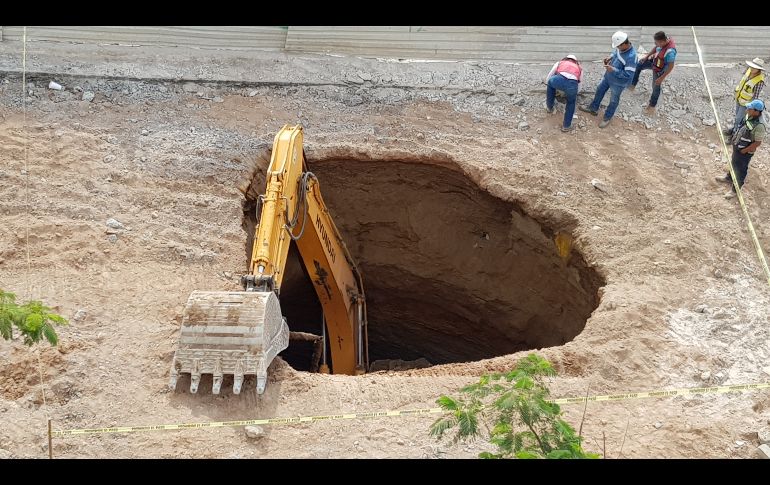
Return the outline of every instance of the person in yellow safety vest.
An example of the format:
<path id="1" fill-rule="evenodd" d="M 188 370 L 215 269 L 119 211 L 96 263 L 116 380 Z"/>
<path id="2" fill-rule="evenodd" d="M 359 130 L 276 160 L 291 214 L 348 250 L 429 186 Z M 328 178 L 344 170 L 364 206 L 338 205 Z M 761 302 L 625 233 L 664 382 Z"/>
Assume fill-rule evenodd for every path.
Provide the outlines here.
<path id="1" fill-rule="evenodd" d="M 762 142 L 765 136 L 766 128 L 762 121 L 762 113 L 764 109 L 764 103 L 759 99 L 748 102 L 745 107 L 746 111 L 745 119 L 741 120 L 730 140 L 733 150 L 731 163 L 735 172 L 738 186 L 742 187 L 747 175 L 749 163 L 757 148 Z M 716 181 L 731 183 L 730 172 L 725 175 L 716 177 Z M 725 194 L 725 198 L 729 199 L 736 196 L 734 185 L 732 189 Z"/>
<path id="2" fill-rule="evenodd" d="M 736 101 L 736 111 L 735 120 L 732 126 L 725 130 L 724 135 L 731 136 L 741 121 L 745 118 L 746 112 L 746 106 L 750 101 L 758 99 L 761 91 L 765 84 L 764 70 L 765 70 L 763 58 L 755 58 L 751 61 L 745 61 L 749 67 L 744 74 L 734 91 L 734 97 Z"/>

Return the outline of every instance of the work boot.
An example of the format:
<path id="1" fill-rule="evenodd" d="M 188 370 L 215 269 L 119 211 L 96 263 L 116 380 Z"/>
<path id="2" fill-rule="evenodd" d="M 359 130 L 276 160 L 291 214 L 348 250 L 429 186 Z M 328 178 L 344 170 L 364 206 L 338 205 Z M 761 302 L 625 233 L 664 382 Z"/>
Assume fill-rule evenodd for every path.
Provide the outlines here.
<path id="1" fill-rule="evenodd" d="M 731 182 L 731 178 L 729 173 L 723 176 L 717 176 L 716 175 L 715 180 L 719 182 L 729 183 Z"/>
<path id="2" fill-rule="evenodd" d="M 552 114 L 556 111 L 555 110 L 552 106 L 552 108 L 548 108 L 546 105 L 546 111 L 548 114 Z"/>
<path id="3" fill-rule="evenodd" d="M 589 108 L 591 107 L 580 105 L 579 104 L 578 109 L 581 111 L 589 113 L 593 115 L 593 116 L 597 116 L 598 115 L 598 111 L 594 111 Z"/>
<path id="4" fill-rule="evenodd" d="M 735 193 L 732 189 L 724 194 L 724 198 L 729 200 L 735 197 L 736 197 L 736 191 Z"/>
<path id="5" fill-rule="evenodd" d="M 575 126 L 573 125 L 571 126 L 566 128 L 562 126 L 561 128 L 561 132 L 566 133 L 572 132 L 575 130 Z"/>
<path id="6" fill-rule="evenodd" d="M 599 125 L 600 128 L 604 128 L 609 125 L 609 124 L 611 121 L 611 119 L 605 119 L 601 121 Z"/>

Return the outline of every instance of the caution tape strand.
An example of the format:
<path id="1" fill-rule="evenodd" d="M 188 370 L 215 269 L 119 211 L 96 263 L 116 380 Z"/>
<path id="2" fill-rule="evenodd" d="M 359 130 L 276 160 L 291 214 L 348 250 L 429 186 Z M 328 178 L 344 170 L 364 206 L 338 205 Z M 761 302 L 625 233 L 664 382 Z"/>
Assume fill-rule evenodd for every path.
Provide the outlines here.
<path id="1" fill-rule="evenodd" d="M 443 413 L 444 409 L 437 407 L 417 409 L 380 411 L 370 412 L 314 416 L 305 416 L 229 421 L 189 423 L 122 427 L 90 428 L 52 431 L 52 437 L 59 437 L 75 435 L 92 434 L 124 433 L 209 428 L 232 427 L 254 425 L 276 425 L 338 420 L 369 419 L 402 416 L 411 416 Z M 711 387 L 689 388 L 635 392 L 629 392 L 617 394 L 563 398 L 551 401 L 557 404 L 574 404 L 588 402 L 617 401 L 650 398 L 660 398 L 704 394 L 717 394 L 731 392 L 744 392 L 770 388 L 770 382 L 762 383 Z"/>

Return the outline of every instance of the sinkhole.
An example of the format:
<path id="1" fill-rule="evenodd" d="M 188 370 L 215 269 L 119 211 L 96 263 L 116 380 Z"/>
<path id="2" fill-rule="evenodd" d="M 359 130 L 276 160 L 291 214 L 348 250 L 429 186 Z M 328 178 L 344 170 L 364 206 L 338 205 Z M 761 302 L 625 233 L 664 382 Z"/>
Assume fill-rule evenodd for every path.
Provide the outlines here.
<path id="1" fill-rule="evenodd" d="M 347 158 L 308 162 L 308 167 L 319 179 L 321 193 L 363 277 L 368 311 L 369 357 L 373 368 L 386 368 L 375 361 L 427 361 L 430 365 L 474 361 L 531 349 L 561 345 L 576 337 L 599 302 L 598 289 L 605 284 L 601 276 L 587 265 L 576 248 L 560 255 L 554 231 L 521 209 L 516 203 L 500 199 L 481 189 L 458 168 L 443 164 L 394 161 L 351 160 Z M 313 286 L 292 244 L 280 294 L 281 308 L 292 332 L 321 335 L 322 313 Z M 281 357 L 297 370 L 316 370 L 321 346 L 307 339 L 293 339 Z M 257 172 L 246 192 L 243 226 L 247 236 L 246 257 L 250 258 L 256 220 L 255 195 L 265 191 L 264 172 Z"/>

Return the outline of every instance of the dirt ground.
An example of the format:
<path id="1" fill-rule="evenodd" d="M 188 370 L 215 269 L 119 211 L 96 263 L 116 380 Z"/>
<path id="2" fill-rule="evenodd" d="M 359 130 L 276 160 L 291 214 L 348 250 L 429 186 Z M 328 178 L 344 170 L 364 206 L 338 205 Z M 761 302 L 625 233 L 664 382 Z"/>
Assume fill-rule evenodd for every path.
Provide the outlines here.
<path id="1" fill-rule="evenodd" d="M 187 86 L 183 83 L 58 77 L 62 85 L 82 87 L 60 92 L 45 89 L 49 78 L 33 78 L 25 132 L 18 75 L 6 74 L 0 90 L 0 286 L 24 299 L 41 298 L 73 321 L 60 330 L 61 346 L 28 349 L 19 342 L 0 342 L 0 457 L 41 457 L 47 455 L 46 418 L 52 417 L 55 429 L 247 419 L 433 407 L 436 398 L 475 380 L 483 371 L 508 369 L 525 351 L 478 361 L 354 377 L 297 372 L 279 359 L 271 368 L 266 394 L 257 398 L 252 383 L 242 395 L 168 392 L 168 368 L 177 342 L 182 309 L 191 290 L 238 290 L 238 277 L 246 268 L 241 185 L 248 182 L 256 159 L 283 124 L 303 122 L 308 160 L 336 161 L 397 162 L 452 164 L 486 193 L 517 206 L 552 230 L 570 230 L 584 259 L 605 281 L 599 304 L 573 341 L 541 351 L 560 371 L 550 384 L 555 397 L 656 389 L 770 381 L 770 295 L 737 202 L 721 197 L 728 187 L 713 180 L 722 171 L 715 128 L 697 122 L 692 128 L 647 130 L 640 121 L 617 119 L 603 131 L 579 112 L 580 130 L 567 136 L 558 132 L 561 116 L 518 104 L 514 93 L 500 104 L 458 107 L 457 95 L 369 99 L 351 104 L 349 88 Z M 487 448 L 480 441 L 452 446 L 428 436 L 431 415 L 360 421 L 341 421 L 267 427 L 265 438 L 250 440 L 241 428 L 81 436 L 54 440 L 56 457 L 353 457 L 428 458 L 472 457 Z M 770 426 L 770 390 L 747 393 L 589 404 L 583 428 L 587 449 L 601 453 L 605 435 L 607 457 L 631 457 L 751 457 L 757 444 L 757 432 Z M 770 248 L 770 154 L 763 146 L 753 160 L 744 193 L 763 248 Z M 645 92 L 624 93 L 624 103 L 639 105 L 647 99 Z M 579 423 L 583 406 L 565 406 L 568 421 Z M 457 272 L 487 272 L 456 258 Z M 527 101 L 539 106 L 543 95 L 526 91 Z M 682 70 L 679 77 L 696 83 L 698 72 Z M 104 223 L 115 217 L 125 228 L 112 231 Z M 82 91 L 96 92 L 92 102 L 82 100 Z M 40 386 L 38 358 L 42 364 L 45 386 Z M 525 112 L 527 130 L 516 122 Z M 604 190 L 593 187 L 592 178 L 601 180 Z"/>

